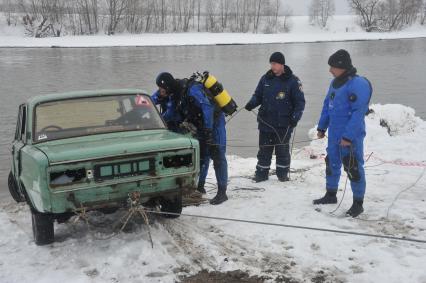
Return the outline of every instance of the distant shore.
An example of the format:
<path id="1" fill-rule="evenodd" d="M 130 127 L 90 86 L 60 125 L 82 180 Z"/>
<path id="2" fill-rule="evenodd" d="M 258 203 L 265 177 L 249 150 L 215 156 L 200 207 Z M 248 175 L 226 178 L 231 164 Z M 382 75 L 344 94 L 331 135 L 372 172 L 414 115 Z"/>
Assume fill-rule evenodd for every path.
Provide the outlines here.
<path id="1" fill-rule="evenodd" d="M 373 32 L 369 33 L 362 30 L 356 23 L 356 17 L 349 15 L 345 16 L 334 16 L 329 23 L 327 29 L 322 29 L 316 26 L 310 25 L 308 17 L 302 16 L 291 17 L 292 27 L 290 33 L 268 34 L 240 33 L 201 33 L 196 32 L 182 33 L 163 33 L 155 34 L 151 33 L 133 34 L 119 34 L 111 36 L 101 34 L 97 35 L 52 37 L 46 38 L 41 38 L 25 37 L 23 28 L 18 26 L 14 27 L 0 26 L 0 47 L 9 48 L 17 47 L 22 48 L 26 47 L 41 48 L 41 47 L 80 48 L 113 47 L 138 47 L 179 46 L 231 45 L 260 44 L 303 43 L 328 42 L 349 41 L 379 40 L 400 39 L 426 38 L 426 26 L 416 25 L 400 31 L 394 32 Z"/>

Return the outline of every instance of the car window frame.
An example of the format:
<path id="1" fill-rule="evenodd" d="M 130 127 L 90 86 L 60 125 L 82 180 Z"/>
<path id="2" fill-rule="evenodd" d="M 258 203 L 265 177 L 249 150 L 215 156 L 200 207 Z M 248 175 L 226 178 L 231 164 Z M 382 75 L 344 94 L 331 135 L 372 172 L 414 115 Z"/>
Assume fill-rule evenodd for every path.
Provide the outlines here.
<path id="1" fill-rule="evenodd" d="M 38 144 L 47 142 L 52 141 L 62 140 L 87 136 L 90 135 L 81 135 L 69 137 L 65 137 L 60 139 L 45 140 L 37 141 L 35 133 L 36 131 L 36 115 L 37 111 L 36 110 L 38 106 L 45 103 L 49 103 L 61 101 L 77 100 L 80 99 L 104 97 L 131 96 L 142 95 L 149 99 L 153 106 L 158 116 L 162 122 L 164 127 L 160 128 L 150 129 L 151 130 L 158 130 L 162 129 L 167 130 L 167 126 L 162 116 L 149 95 L 145 93 L 131 93 L 123 94 L 118 93 L 118 94 L 93 95 L 77 97 L 73 97 L 62 99 L 55 99 L 43 101 L 36 104 L 33 107 L 32 119 L 33 121 L 31 128 L 33 133 L 32 138 L 32 144 Z M 107 134 L 114 133 L 118 132 L 108 132 L 106 133 L 96 133 L 91 135 Z M 142 131 L 141 130 L 136 129 L 134 130 L 122 131 L 127 132 Z M 148 130 L 143 130 L 146 131 Z"/>

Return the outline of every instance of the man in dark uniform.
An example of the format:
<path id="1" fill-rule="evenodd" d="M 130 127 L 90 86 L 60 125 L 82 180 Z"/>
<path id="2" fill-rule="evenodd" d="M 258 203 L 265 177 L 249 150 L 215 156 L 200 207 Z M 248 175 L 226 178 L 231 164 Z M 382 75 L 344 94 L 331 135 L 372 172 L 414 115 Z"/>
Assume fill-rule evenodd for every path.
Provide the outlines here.
<path id="1" fill-rule="evenodd" d="M 258 116 L 259 142 L 258 161 L 254 178 L 254 182 L 262 182 L 268 179 L 272 156 L 274 149 L 276 156 L 276 171 L 278 179 L 283 182 L 288 181 L 288 174 L 290 167 L 290 148 L 289 143 L 292 132 L 301 118 L 305 107 L 305 100 L 301 82 L 293 73 L 291 69 L 285 63 L 284 55 L 280 52 L 275 52 L 270 57 L 271 68 L 260 80 L 254 94 L 245 107 L 246 110 L 251 111 L 255 108 L 260 105 Z"/>

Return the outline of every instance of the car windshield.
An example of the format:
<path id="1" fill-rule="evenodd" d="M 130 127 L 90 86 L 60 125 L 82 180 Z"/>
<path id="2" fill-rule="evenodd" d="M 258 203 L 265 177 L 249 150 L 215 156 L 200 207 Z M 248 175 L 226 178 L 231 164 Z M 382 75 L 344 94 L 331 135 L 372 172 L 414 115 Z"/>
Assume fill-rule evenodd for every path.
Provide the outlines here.
<path id="1" fill-rule="evenodd" d="M 74 137 L 106 133 L 141 130 L 162 129 L 166 127 L 155 106 L 147 95 L 137 94 L 133 95 L 115 95 L 79 98 L 48 102 L 37 105 L 35 110 L 34 137 L 34 142 L 39 142 Z"/>

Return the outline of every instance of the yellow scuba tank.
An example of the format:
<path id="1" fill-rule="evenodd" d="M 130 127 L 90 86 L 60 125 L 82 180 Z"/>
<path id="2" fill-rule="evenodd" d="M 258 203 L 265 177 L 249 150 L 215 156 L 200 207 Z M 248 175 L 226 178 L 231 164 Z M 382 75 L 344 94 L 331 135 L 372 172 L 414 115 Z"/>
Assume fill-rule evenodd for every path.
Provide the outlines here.
<path id="1" fill-rule="evenodd" d="M 238 107 L 236 103 L 229 94 L 227 90 L 224 89 L 222 84 L 212 75 L 207 71 L 203 73 L 201 83 L 203 83 L 204 87 L 209 90 L 214 101 L 219 106 L 226 116 L 231 115 L 236 112 Z"/>

